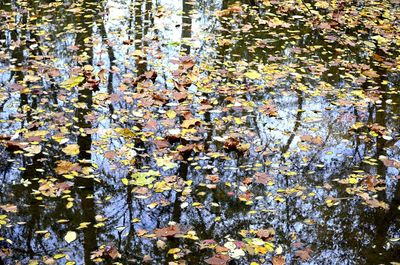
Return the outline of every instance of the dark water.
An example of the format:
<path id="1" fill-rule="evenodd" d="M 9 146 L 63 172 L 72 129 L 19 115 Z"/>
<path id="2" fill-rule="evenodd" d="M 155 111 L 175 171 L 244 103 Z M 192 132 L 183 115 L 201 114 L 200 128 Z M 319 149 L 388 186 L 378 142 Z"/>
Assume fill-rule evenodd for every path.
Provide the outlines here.
<path id="1" fill-rule="evenodd" d="M 225 245 L 222 254 L 231 256 L 230 264 L 271 264 L 273 257 L 283 256 L 288 264 L 397 264 L 400 260 L 400 187 L 398 183 L 400 166 L 399 73 L 399 5 L 394 1 L 331 1 L 329 8 L 311 1 L 216 1 L 30 1 L 0 1 L 0 207 L 0 264 L 142 264 L 144 259 L 153 264 L 203 264 Z M 166 238 L 153 231 L 166 227 L 179 230 Z M 68 244 L 65 238 L 69 230 L 76 233 L 76 239 Z M 268 237 L 256 232 L 268 229 Z"/>

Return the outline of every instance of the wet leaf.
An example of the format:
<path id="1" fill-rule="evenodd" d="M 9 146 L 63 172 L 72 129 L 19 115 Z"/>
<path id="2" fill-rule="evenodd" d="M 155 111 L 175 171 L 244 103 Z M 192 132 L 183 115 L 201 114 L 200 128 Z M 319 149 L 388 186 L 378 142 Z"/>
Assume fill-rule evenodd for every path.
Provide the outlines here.
<path id="1" fill-rule="evenodd" d="M 246 78 L 255 79 L 259 79 L 261 76 L 261 74 L 253 70 L 245 73 L 244 72 L 244 76 L 248 77 Z"/>
<path id="2" fill-rule="evenodd" d="M 79 154 L 80 150 L 80 149 L 79 145 L 75 144 L 70 144 L 68 145 L 61 150 L 66 154 L 71 156 L 75 156 Z"/>
<path id="3" fill-rule="evenodd" d="M 84 81 L 84 77 L 82 76 L 73 76 L 68 79 L 64 81 L 60 84 L 60 86 L 68 90 L 70 90 L 74 87 L 78 86 L 79 85 Z"/>
<path id="4" fill-rule="evenodd" d="M 205 260 L 206 263 L 212 265 L 225 265 L 230 261 L 230 257 L 227 255 L 221 254 L 217 254 L 212 257 Z"/>
<path id="5" fill-rule="evenodd" d="M 174 225 L 163 228 L 157 229 L 154 231 L 157 237 L 171 237 L 177 234 L 178 233 L 180 233 L 180 230 L 178 226 Z"/>
<path id="6" fill-rule="evenodd" d="M 285 265 L 285 257 L 283 256 L 274 256 L 272 259 L 272 265 Z"/>
<path id="7" fill-rule="evenodd" d="M 4 205 L 0 205 L 0 209 L 1 209 L 7 212 L 12 212 L 14 213 L 18 211 L 16 210 L 18 210 L 16 205 L 11 204 L 8 204 Z"/>
<path id="8" fill-rule="evenodd" d="M 299 250 L 295 251 L 295 256 L 300 257 L 300 258 L 302 261 L 306 261 L 311 259 L 311 255 L 312 251 L 311 248 L 308 247 L 302 250 Z"/>
<path id="9" fill-rule="evenodd" d="M 73 231 L 68 231 L 66 235 L 64 236 L 64 240 L 68 243 L 70 243 L 76 240 L 77 238 L 77 233 Z"/>

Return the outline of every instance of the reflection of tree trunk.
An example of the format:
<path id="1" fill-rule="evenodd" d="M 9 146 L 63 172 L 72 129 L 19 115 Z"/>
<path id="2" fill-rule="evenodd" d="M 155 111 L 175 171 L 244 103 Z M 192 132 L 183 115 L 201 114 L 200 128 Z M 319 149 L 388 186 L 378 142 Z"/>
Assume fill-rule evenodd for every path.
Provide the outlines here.
<path id="1" fill-rule="evenodd" d="M 107 45 L 107 50 L 110 66 L 109 64 L 110 69 L 112 69 L 114 60 L 116 59 L 114 51 L 112 47 L 113 46 Z M 113 88 L 113 84 L 114 74 L 110 72 L 108 76 L 107 85 L 107 93 L 110 95 L 114 93 Z M 99 22 L 100 24 L 99 26 L 101 37 L 107 40 L 108 39 L 107 34 L 107 32 L 104 23 L 104 19 L 103 19 Z M 112 103 L 109 104 L 110 116 L 114 113 L 114 107 Z"/>
<path id="2" fill-rule="evenodd" d="M 281 154 L 283 154 L 287 152 L 293 140 L 296 135 L 297 131 L 299 128 L 301 123 L 301 119 L 303 111 L 303 94 L 302 92 L 297 90 L 296 92 L 298 97 L 298 106 L 295 123 L 292 134 L 290 136 L 286 144 L 286 145 L 281 148 Z"/>
<path id="3" fill-rule="evenodd" d="M 40 227 L 40 216 L 42 212 L 40 206 L 40 201 L 36 200 L 36 198 L 32 198 L 30 195 L 28 205 L 30 205 L 29 210 L 29 214 L 31 217 L 27 224 L 26 243 L 26 249 L 30 257 L 30 258 L 34 258 L 35 253 L 33 249 L 39 244 L 34 243 L 36 244 L 32 245 L 35 234 L 34 232 Z M 41 158 L 43 158 L 43 154 L 39 154 L 32 157 L 32 164 L 28 164 L 24 172 L 21 177 L 24 179 L 30 180 L 42 177 L 38 173 L 37 169 L 43 169 L 44 164 L 37 161 Z M 33 180 L 30 188 L 34 190 L 38 190 L 39 186 L 37 180 Z"/>
<path id="4" fill-rule="evenodd" d="M 95 205 L 93 196 L 95 191 L 94 184 L 94 180 L 91 178 L 88 179 L 84 178 L 78 178 L 75 185 L 79 187 L 77 192 L 81 200 L 81 210 L 82 208 L 81 222 L 90 222 L 89 227 L 83 230 L 84 236 L 83 247 L 84 245 L 84 256 L 85 264 L 95 264 L 91 261 L 90 256 L 92 251 L 96 250 L 97 246 L 97 242 L 96 231 L 94 227 L 96 211 L 95 210 Z M 85 135 L 79 134 L 77 143 L 80 149 L 79 157 L 82 167 L 91 166 L 90 162 L 91 154 L 87 152 L 90 151 L 92 142 L 91 135 Z M 78 110 L 77 115 L 78 121 L 77 125 L 81 128 L 90 128 L 91 124 L 85 121 L 85 116 L 91 108 L 92 95 L 92 91 L 85 89 L 78 94 L 78 102 L 85 102 L 88 106 L 88 110 Z"/>
<path id="5" fill-rule="evenodd" d="M 191 38 L 192 24 L 192 20 L 191 15 L 193 8 L 193 2 L 191 2 L 187 0 L 182 0 L 182 26 L 181 39 L 183 43 L 181 46 L 181 52 L 190 55 L 190 45 L 185 44 L 185 42 L 189 40 Z"/>
<path id="6" fill-rule="evenodd" d="M 398 230 L 399 221 L 399 212 L 397 208 L 400 203 L 400 185 L 398 181 L 394 191 L 393 198 L 389 204 L 389 209 L 383 212 L 383 210 L 376 210 L 374 217 L 374 221 L 376 229 L 372 243 L 376 246 L 373 251 L 369 251 L 366 255 L 366 260 L 368 264 L 377 264 L 383 261 L 379 260 L 383 251 L 384 261 L 391 260 L 395 261 L 398 257 L 400 250 L 399 245 L 394 245 L 388 250 L 384 249 L 389 235 L 388 234 L 390 227 L 395 224 Z M 388 86 L 383 83 L 384 80 L 387 75 L 387 71 L 382 67 L 378 66 L 375 69 L 379 76 L 379 78 L 375 81 L 380 84 L 381 100 L 382 104 L 380 108 L 376 107 L 375 118 L 375 123 L 386 128 L 387 120 L 386 112 L 388 111 L 386 102 L 388 98 Z M 376 149 L 375 158 L 378 162 L 377 169 L 377 173 L 384 181 L 387 174 L 387 167 L 379 160 L 379 156 L 385 156 L 386 154 L 385 146 L 387 142 L 380 134 L 375 138 L 376 144 Z M 386 196 L 385 192 L 378 192 L 378 200 L 385 200 Z M 384 58 L 387 56 L 383 51 L 377 48 L 375 53 Z"/>
<path id="7" fill-rule="evenodd" d="M 145 9 L 145 18 L 144 33 L 145 37 L 147 35 L 149 30 L 154 24 L 153 14 L 152 11 L 153 1 L 151 0 L 146 0 Z"/>
<path id="8" fill-rule="evenodd" d="M 11 54 L 12 57 L 15 61 L 15 66 L 18 68 L 14 75 L 15 81 L 15 83 L 22 82 L 24 77 L 23 72 L 22 74 L 24 63 L 24 51 L 26 48 L 25 44 L 23 44 L 23 40 L 22 36 L 26 36 L 27 33 L 25 28 L 23 26 L 20 30 L 21 32 L 22 33 L 18 34 L 16 29 L 14 29 L 11 33 L 11 38 L 14 43 L 20 42 L 19 46 L 14 49 Z M 25 93 L 20 92 L 20 108 L 24 107 L 23 106 L 28 104 L 28 95 Z M 27 18 L 27 14 L 26 13 L 22 15 L 22 21 L 23 25 L 26 25 Z"/>
<path id="9" fill-rule="evenodd" d="M 182 195 L 182 192 L 177 192 L 176 195 L 174 204 L 173 208 L 172 217 L 172 221 L 179 223 L 181 218 L 182 212 L 181 203 L 180 199 Z M 179 177 L 186 181 L 187 179 L 189 164 L 186 159 L 180 163 L 179 171 L 178 176 L 179 174 Z"/>
<path id="10" fill-rule="evenodd" d="M 132 205 L 133 201 L 132 190 L 132 186 L 128 185 L 126 188 L 127 196 L 126 194 L 127 201 L 126 201 L 128 209 L 128 214 L 129 218 L 128 221 L 129 227 L 129 231 L 125 241 L 126 241 L 125 250 L 126 253 L 130 253 L 128 252 L 131 251 L 132 247 L 132 239 L 133 241 L 135 231 L 134 226 L 132 222 L 133 216 L 133 209 Z"/>
<path id="11" fill-rule="evenodd" d="M 93 196 L 95 191 L 93 178 L 77 178 L 75 184 L 78 188 L 77 193 L 81 200 L 81 207 L 82 213 L 80 222 L 88 222 L 92 223 L 87 228 L 83 230 L 84 238 L 83 243 L 85 264 L 95 264 L 90 258 L 92 252 L 97 249 L 97 242 L 96 229 L 93 225 L 95 224 L 95 217 L 96 213 L 94 200 Z M 87 116 L 92 111 L 93 97 L 93 91 L 86 87 L 81 90 L 78 90 L 78 103 L 86 103 L 86 108 L 78 108 L 75 115 L 77 119 L 77 126 L 82 129 L 90 129 L 92 126 L 91 122 L 87 120 Z M 84 44 L 84 39 L 92 36 L 91 19 L 85 16 L 93 8 L 84 2 L 83 7 L 85 11 L 81 14 L 77 14 L 77 21 L 78 25 L 84 28 L 84 32 L 76 34 L 76 45 L 81 45 L 80 49 L 83 51 Z M 92 139 L 90 134 L 80 132 L 77 138 L 77 143 L 80 149 L 78 157 L 81 162 L 82 167 L 90 167 L 91 154 L 90 153 L 92 143 Z M 88 51 L 89 65 L 93 65 L 93 51 L 91 47 Z"/>
<path id="12" fill-rule="evenodd" d="M 143 15 L 142 11 L 143 7 L 143 1 L 145 0 L 140 0 L 135 3 L 136 6 L 135 11 L 137 11 L 137 15 L 135 12 L 135 40 L 134 42 L 135 50 L 139 50 L 143 52 L 144 52 L 143 27 Z M 138 56 L 136 63 L 137 70 L 137 74 L 138 76 L 144 74 L 147 68 L 146 55 L 144 54 L 142 58 L 142 56 Z"/>
<path id="13" fill-rule="evenodd" d="M 175 200 L 173 204 L 173 208 L 171 218 L 172 221 L 177 223 L 179 224 L 181 220 L 182 213 L 181 202 L 182 191 L 175 193 Z M 187 180 L 189 164 L 187 160 L 190 156 L 191 155 L 184 154 L 183 157 L 184 155 L 183 161 L 181 161 L 178 171 L 178 176 L 184 180 L 186 181 Z M 172 238 L 169 242 L 168 248 L 175 248 L 179 247 L 179 239 L 175 238 Z M 168 261 L 172 261 L 173 259 L 170 254 L 169 256 L 167 256 L 166 264 L 169 264 Z"/>

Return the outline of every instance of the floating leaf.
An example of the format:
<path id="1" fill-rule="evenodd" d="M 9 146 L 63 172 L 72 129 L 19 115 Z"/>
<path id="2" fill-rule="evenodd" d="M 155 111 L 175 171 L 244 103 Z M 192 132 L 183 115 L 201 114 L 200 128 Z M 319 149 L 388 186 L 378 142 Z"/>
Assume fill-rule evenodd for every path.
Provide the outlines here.
<path id="1" fill-rule="evenodd" d="M 245 73 L 244 72 L 244 76 L 250 79 L 259 79 L 261 76 L 261 74 L 253 70 L 249 71 Z"/>
<path id="2" fill-rule="evenodd" d="M 33 155 L 39 154 L 40 153 L 42 149 L 40 145 L 30 145 L 32 146 L 25 147 L 24 150 L 25 151 Z"/>
<path id="3" fill-rule="evenodd" d="M 163 228 L 157 229 L 154 231 L 157 237 L 171 237 L 180 232 L 180 230 L 178 226 L 174 225 Z"/>
<path id="4" fill-rule="evenodd" d="M 12 204 L 7 204 L 5 205 L 0 205 L 0 208 L 7 212 L 15 212 L 13 213 L 17 212 L 17 206 Z"/>
<path id="5" fill-rule="evenodd" d="M 206 263 L 212 265 L 225 265 L 230 261 L 230 257 L 227 255 L 221 254 L 217 254 L 212 257 L 205 260 Z"/>
<path id="6" fill-rule="evenodd" d="M 68 243 L 70 243 L 76 240 L 77 236 L 77 233 L 73 231 L 68 231 L 64 238 L 64 240 Z"/>
<path id="7" fill-rule="evenodd" d="M 84 81 L 84 77 L 82 76 L 73 76 L 68 79 L 64 81 L 60 84 L 60 86 L 68 90 L 70 90 L 74 87 L 79 85 Z"/>
<path id="8" fill-rule="evenodd" d="M 68 145 L 64 148 L 61 150 L 66 154 L 72 156 L 78 155 L 80 151 L 80 148 L 78 144 L 70 144 Z"/>
<path id="9" fill-rule="evenodd" d="M 274 256 L 272 259 L 272 265 L 285 265 L 285 257 L 283 256 Z"/>

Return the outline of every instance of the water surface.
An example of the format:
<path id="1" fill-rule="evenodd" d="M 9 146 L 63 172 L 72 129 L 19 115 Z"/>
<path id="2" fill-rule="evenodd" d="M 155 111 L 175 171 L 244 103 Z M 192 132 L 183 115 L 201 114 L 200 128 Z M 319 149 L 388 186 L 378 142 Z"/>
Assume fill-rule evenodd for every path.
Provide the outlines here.
<path id="1" fill-rule="evenodd" d="M 400 187 L 398 182 L 400 165 L 399 116 L 400 55 L 399 6 L 398 1 L 241 1 L 112 1 L 69 1 L 20 0 L 0 2 L 0 252 L 1 264 L 243 264 L 397 264 L 400 260 Z"/>

